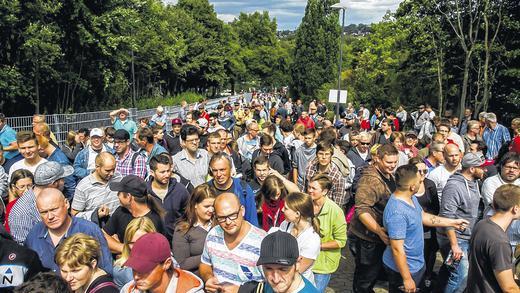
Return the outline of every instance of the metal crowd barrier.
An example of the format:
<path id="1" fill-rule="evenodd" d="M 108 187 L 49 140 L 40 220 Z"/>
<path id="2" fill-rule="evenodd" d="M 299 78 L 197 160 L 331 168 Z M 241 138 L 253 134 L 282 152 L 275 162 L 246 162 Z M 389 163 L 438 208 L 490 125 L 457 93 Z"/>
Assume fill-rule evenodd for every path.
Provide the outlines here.
<path id="1" fill-rule="evenodd" d="M 54 133 L 59 144 L 65 143 L 68 131 L 76 131 L 82 128 L 86 128 L 91 129 L 97 127 L 106 127 L 111 125 L 109 113 L 112 111 L 99 111 L 95 112 L 88 112 L 68 114 L 59 114 L 45 115 L 45 119 L 51 130 Z M 17 117 L 6 117 L 7 124 L 12 127 L 15 131 L 32 130 L 32 120 L 33 116 L 21 116 Z M 133 120 L 137 123 L 140 118 L 151 118 L 155 113 L 157 109 L 151 109 L 139 110 L 135 108 L 129 108 L 130 113 L 129 118 Z M 221 100 L 234 102 L 239 96 L 231 96 L 222 98 L 209 100 L 206 105 L 206 109 L 215 109 Z M 180 106 L 165 106 L 164 109 L 169 120 L 178 117 L 181 109 Z M 171 130 L 171 123 L 166 123 L 166 131 Z"/>

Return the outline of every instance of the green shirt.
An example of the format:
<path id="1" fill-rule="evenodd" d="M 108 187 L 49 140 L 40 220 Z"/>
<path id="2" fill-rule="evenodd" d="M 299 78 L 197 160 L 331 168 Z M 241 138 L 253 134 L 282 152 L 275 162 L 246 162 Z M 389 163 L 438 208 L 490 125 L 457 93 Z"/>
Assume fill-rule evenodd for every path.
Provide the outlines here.
<path id="1" fill-rule="evenodd" d="M 341 248 L 329 250 L 321 250 L 319 255 L 314 264 L 312 271 L 319 274 L 327 274 L 334 273 L 337 269 L 339 265 L 341 254 L 341 249 L 346 245 L 347 235 L 346 222 L 344 214 L 341 208 L 329 198 L 326 199 L 318 218 L 320 222 L 320 231 L 323 236 L 321 238 L 321 243 L 325 243 L 333 240 L 337 242 Z"/>

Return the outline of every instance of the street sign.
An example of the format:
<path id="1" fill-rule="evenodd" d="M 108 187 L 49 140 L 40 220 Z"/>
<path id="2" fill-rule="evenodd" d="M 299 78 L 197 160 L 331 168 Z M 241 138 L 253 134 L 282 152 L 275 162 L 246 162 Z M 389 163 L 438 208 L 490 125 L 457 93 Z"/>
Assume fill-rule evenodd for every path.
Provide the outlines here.
<path id="1" fill-rule="evenodd" d="M 331 103 L 337 103 L 337 99 L 338 91 L 336 90 L 331 90 L 329 91 L 329 95 L 328 102 Z M 345 104 L 347 103 L 347 90 L 341 90 L 340 93 L 340 101 L 338 102 Z"/>

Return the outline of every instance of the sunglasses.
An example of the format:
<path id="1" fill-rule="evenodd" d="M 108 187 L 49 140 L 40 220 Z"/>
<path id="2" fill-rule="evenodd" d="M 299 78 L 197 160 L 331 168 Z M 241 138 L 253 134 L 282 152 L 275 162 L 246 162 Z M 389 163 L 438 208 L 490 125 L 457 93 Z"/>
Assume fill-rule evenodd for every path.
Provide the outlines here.
<path id="1" fill-rule="evenodd" d="M 369 146 L 371 143 L 370 142 L 366 143 L 361 142 L 359 143 L 360 145 Z"/>

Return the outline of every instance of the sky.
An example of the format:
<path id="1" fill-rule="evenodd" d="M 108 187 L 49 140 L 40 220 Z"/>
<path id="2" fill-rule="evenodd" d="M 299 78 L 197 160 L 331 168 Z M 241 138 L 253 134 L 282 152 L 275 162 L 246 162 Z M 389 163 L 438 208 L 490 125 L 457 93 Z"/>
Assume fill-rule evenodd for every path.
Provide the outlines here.
<path id="1" fill-rule="evenodd" d="M 271 17 L 277 18 L 278 30 L 293 30 L 297 28 L 300 23 L 304 13 L 307 0 L 209 0 L 210 3 L 214 5 L 216 11 L 219 18 L 226 22 L 230 22 L 242 12 L 250 13 L 256 11 L 268 11 Z M 348 7 L 345 22 L 347 24 L 356 24 L 363 23 L 368 24 L 380 21 L 384 15 L 388 10 L 394 11 L 402 0 L 342 0 L 342 2 L 346 2 Z M 177 0 L 162 0 L 168 3 L 176 4 Z"/>

